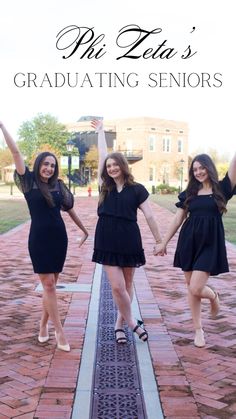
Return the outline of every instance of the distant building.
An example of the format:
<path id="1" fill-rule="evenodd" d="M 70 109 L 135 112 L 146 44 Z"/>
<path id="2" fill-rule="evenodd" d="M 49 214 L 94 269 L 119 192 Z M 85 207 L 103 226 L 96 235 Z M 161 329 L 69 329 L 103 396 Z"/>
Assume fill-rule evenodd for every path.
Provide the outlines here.
<path id="1" fill-rule="evenodd" d="M 3 182 L 8 183 L 13 183 L 14 181 L 14 177 L 15 165 L 13 164 L 11 165 L 5 166 L 1 171 L 1 177 Z"/>
<path id="2" fill-rule="evenodd" d="M 129 162 L 132 173 L 137 181 L 141 182 L 148 187 L 164 183 L 173 186 L 184 188 L 188 177 L 188 125 L 186 122 L 169 120 L 149 117 L 138 117 L 134 118 L 129 118 L 110 120 L 104 120 L 104 127 L 109 147 L 124 154 Z M 81 117 L 75 124 L 67 124 L 67 130 L 78 133 L 84 139 L 89 147 L 93 144 L 97 144 L 97 134 L 95 134 L 90 125 L 91 119 L 98 118 L 94 116 Z"/>

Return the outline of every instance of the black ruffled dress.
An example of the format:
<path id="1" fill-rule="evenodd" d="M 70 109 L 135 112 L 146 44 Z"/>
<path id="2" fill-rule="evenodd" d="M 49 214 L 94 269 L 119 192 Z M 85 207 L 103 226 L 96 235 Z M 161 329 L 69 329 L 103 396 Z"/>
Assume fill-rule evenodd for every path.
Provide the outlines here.
<path id="1" fill-rule="evenodd" d="M 145 264 L 145 259 L 140 232 L 137 222 L 137 208 L 148 198 L 149 194 L 143 185 L 136 183 L 133 185 L 128 185 L 123 188 L 121 192 L 117 191 L 116 187 L 107 195 L 104 201 L 98 208 L 98 214 L 99 218 L 96 227 L 94 249 L 92 261 L 105 265 L 124 267 L 138 267 Z"/>
<path id="2" fill-rule="evenodd" d="M 34 174 L 27 169 L 24 175 L 19 175 L 16 171 L 14 176 L 16 184 L 25 196 L 31 217 L 31 223 L 28 244 L 29 252 L 33 267 L 35 273 L 58 273 L 62 271 L 66 256 L 68 240 L 65 225 L 60 212 L 62 210 L 67 211 L 71 209 L 74 203 L 73 196 L 62 180 L 58 180 L 51 191 L 55 205 L 54 207 L 50 208 L 34 180 Z"/>
<path id="3" fill-rule="evenodd" d="M 188 216 L 181 228 L 178 241 L 174 259 L 174 266 L 182 268 L 183 271 L 191 271 L 196 270 L 208 272 L 212 275 L 216 275 L 229 271 L 225 243 L 225 237 L 222 216 L 219 211 L 213 194 L 207 195 L 199 195 L 193 198 L 189 203 Z M 227 173 L 223 180 L 219 182 L 221 190 L 227 202 L 232 197 L 235 192 L 233 190 Z M 175 204 L 179 208 L 183 208 L 186 197 L 186 191 L 179 194 L 179 202 Z"/>

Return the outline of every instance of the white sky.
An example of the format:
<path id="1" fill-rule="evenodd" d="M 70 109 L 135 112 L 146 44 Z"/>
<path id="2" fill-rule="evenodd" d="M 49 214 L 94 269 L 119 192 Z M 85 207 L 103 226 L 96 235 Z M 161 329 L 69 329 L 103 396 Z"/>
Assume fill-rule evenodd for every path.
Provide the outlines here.
<path id="1" fill-rule="evenodd" d="M 37 2 L 29 0 L 10 0 L 1 6 L 0 23 L 0 46 L 1 50 L 0 81 L 1 100 L 0 105 L 0 118 L 15 136 L 22 122 L 31 119 L 38 113 L 50 113 L 58 118 L 60 122 L 73 122 L 83 115 L 102 115 L 105 119 L 138 116 L 145 116 L 186 121 L 189 125 L 190 152 L 200 147 L 206 151 L 211 147 L 222 153 L 230 155 L 235 151 L 234 124 L 235 75 L 234 71 L 235 31 L 233 1 L 206 0 L 167 0 L 163 1 L 119 0 L 120 2 L 87 0 L 42 0 Z M 166 47 L 173 47 L 179 52 L 174 58 L 167 60 L 141 58 L 137 60 L 124 59 L 115 60 L 124 51 L 116 45 L 116 38 L 120 29 L 129 24 L 135 24 L 147 30 L 162 28 L 162 33 L 148 38 L 136 51 L 142 53 L 148 48 L 155 48 L 161 42 L 167 39 Z M 56 34 L 68 25 L 93 27 L 96 35 L 105 34 L 106 55 L 98 60 L 79 59 L 86 47 L 80 47 L 70 59 L 62 60 L 63 52 L 56 49 Z M 210 73 L 212 78 L 214 73 L 222 73 L 223 86 L 219 88 L 210 87 L 198 88 L 157 87 L 153 88 L 147 86 L 148 73 Z M 29 88 L 17 88 L 12 81 L 17 72 L 36 73 L 39 81 L 46 72 L 50 77 L 56 72 L 78 74 L 81 81 L 87 72 L 95 87 Z M 104 86 L 100 89 L 94 75 L 95 72 L 127 74 L 134 72 L 138 74 L 139 86 L 135 88 L 126 87 L 112 88 Z M 183 60 L 179 57 L 188 44 L 198 52 L 190 60 Z M 194 25 L 195 31 L 190 33 Z"/>

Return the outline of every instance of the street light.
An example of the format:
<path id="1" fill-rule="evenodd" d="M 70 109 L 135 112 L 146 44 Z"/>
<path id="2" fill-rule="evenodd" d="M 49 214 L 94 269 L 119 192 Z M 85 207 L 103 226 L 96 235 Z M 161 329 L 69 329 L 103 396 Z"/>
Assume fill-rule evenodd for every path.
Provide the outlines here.
<path id="1" fill-rule="evenodd" d="M 69 139 L 66 144 L 66 146 L 68 154 L 68 169 L 69 185 L 69 191 L 71 188 L 71 154 L 73 150 L 74 146 L 74 143 L 72 139 Z"/>

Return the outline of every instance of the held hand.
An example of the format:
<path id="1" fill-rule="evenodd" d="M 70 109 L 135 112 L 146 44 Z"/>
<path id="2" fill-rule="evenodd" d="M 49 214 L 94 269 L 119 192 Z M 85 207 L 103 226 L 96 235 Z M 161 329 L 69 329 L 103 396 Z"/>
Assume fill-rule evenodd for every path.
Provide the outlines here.
<path id="1" fill-rule="evenodd" d="M 0 128 L 2 128 L 4 124 L 2 123 L 4 122 L 0 121 Z"/>
<path id="2" fill-rule="evenodd" d="M 88 237 L 88 233 L 84 233 L 83 231 L 82 237 L 78 239 L 79 243 L 79 249 L 81 247 Z"/>
<path id="3" fill-rule="evenodd" d="M 91 126 L 97 131 L 102 131 L 103 129 L 103 121 L 101 120 L 92 120 L 91 122 Z"/>
<path id="4" fill-rule="evenodd" d="M 164 243 L 160 243 L 160 244 L 155 245 L 153 249 L 153 254 L 159 256 L 163 256 L 167 254 L 167 252 L 166 245 Z"/>

